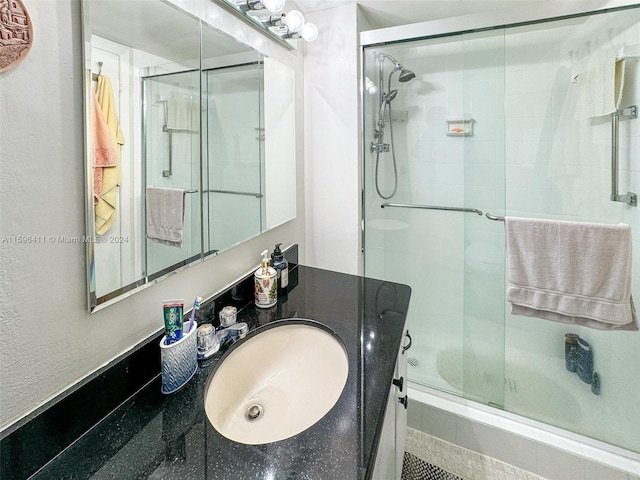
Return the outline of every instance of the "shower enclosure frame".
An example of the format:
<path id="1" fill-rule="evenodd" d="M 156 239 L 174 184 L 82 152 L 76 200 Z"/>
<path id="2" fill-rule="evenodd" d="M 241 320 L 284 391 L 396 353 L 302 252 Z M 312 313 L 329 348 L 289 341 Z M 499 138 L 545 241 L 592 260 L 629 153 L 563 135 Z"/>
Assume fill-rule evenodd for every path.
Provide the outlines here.
<path id="1" fill-rule="evenodd" d="M 562 2 L 547 2 L 530 7 L 519 7 L 489 14 L 470 15 L 451 19 L 439 20 L 397 27 L 361 32 L 360 37 L 360 64 L 361 72 L 360 125 L 362 133 L 361 146 L 361 180 L 363 185 L 361 195 L 361 208 L 362 216 L 361 241 L 363 258 L 367 250 L 365 231 L 366 199 L 366 190 L 371 182 L 371 178 L 366 178 L 366 165 L 369 158 L 369 136 L 365 128 L 365 97 L 366 93 L 365 82 L 365 52 L 368 47 L 377 47 L 382 48 L 386 45 L 419 40 L 435 39 L 491 30 L 530 25 L 624 9 L 638 7 L 637 2 L 625 1 L 609 1 L 604 6 L 601 2 L 585 1 L 578 5 L 566 5 Z M 434 207 L 438 209 L 459 210 L 451 207 Z M 401 206 L 401 204 L 388 203 L 384 206 Z M 459 209 L 476 213 L 476 209 Z M 377 199 L 383 202 L 394 202 L 387 199 Z M 612 446 L 613 450 L 619 450 L 618 447 Z"/>

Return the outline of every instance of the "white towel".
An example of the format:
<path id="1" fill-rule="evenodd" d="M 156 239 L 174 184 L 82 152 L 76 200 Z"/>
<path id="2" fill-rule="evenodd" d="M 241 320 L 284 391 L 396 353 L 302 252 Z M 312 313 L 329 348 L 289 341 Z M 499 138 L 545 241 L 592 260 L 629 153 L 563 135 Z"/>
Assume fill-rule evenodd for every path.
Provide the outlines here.
<path id="1" fill-rule="evenodd" d="M 585 119 L 612 114 L 619 108 L 624 85 L 625 59 L 617 60 L 615 53 L 596 53 L 590 59 L 584 72 L 579 75 L 577 80 L 578 86 L 578 96 L 576 114 L 576 119 Z"/>
<path id="2" fill-rule="evenodd" d="M 166 245 L 180 247 L 183 239 L 184 209 L 184 197 L 185 191 L 181 189 L 153 187 L 149 185 L 146 189 L 147 236 L 152 241 Z"/>
<path id="3" fill-rule="evenodd" d="M 200 121 L 200 105 L 198 100 L 189 95 L 178 95 L 173 97 L 168 101 L 167 108 L 167 128 L 173 130 L 177 130 L 189 132 L 198 132 Z"/>
<path id="4" fill-rule="evenodd" d="M 581 325 L 602 330 L 638 330 L 635 310 L 631 296 L 631 230 L 627 224 L 609 225 L 589 223 L 507 217 L 505 221 L 509 282 L 506 299 L 512 304 L 512 314 L 534 317 L 565 323 Z"/>

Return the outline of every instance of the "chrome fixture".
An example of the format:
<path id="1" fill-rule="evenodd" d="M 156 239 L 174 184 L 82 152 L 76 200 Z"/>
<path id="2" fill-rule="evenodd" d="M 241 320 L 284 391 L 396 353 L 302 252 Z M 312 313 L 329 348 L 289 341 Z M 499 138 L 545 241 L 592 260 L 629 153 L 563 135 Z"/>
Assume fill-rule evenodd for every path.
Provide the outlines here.
<path id="1" fill-rule="evenodd" d="M 272 15 L 266 18 L 260 20 L 265 28 L 273 28 L 276 33 L 281 37 L 287 39 L 287 38 L 296 39 L 301 38 L 308 42 L 313 42 L 318 36 L 318 29 L 315 24 L 306 22 L 303 14 L 297 10 L 293 10 L 289 12 L 276 15 Z"/>
<path id="2" fill-rule="evenodd" d="M 383 203 L 380 208 L 391 207 L 405 208 L 426 209 L 430 210 L 451 211 L 460 212 L 475 213 L 480 216 L 484 215 L 481 210 L 472 208 L 452 207 L 446 206 L 421 205 L 415 204 L 391 203 Z"/>
<path id="3" fill-rule="evenodd" d="M 612 122 L 611 137 L 612 135 L 611 150 L 611 190 L 610 201 L 626 203 L 630 206 L 638 206 L 637 194 L 633 192 L 628 192 L 624 195 L 619 194 L 618 189 L 618 172 L 619 132 L 619 123 L 620 117 L 632 119 L 638 118 L 638 109 L 635 105 L 624 109 L 620 109 L 611 114 Z"/>
<path id="4" fill-rule="evenodd" d="M 285 0 L 241 0 L 236 2 L 236 7 L 242 11 L 247 12 L 253 10 L 260 10 L 265 9 L 270 12 L 275 13 L 279 12 L 283 10 L 285 6 Z"/>
<path id="5" fill-rule="evenodd" d="M 375 141 L 371 142 L 370 147 L 370 152 L 376 154 L 375 167 L 375 187 L 378 194 L 381 198 L 387 200 L 393 197 L 397 191 L 398 183 L 397 163 L 396 160 L 393 136 L 393 129 L 391 119 L 391 102 L 397 95 L 398 89 L 391 90 L 391 81 L 392 77 L 395 72 L 400 72 L 398 79 L 399 82 L 405 83 L 415 78 L 415 73 L 407 69 L 399 62 L 388 54 L 380 53 L 377 58 L 379 63 L 380 104 L 374 137 Z M 386 196 L 382 194 L 379 185 L 379 169 L 380 153 L 391 152 L 394 175 L 394 186 L 391 194 Z M 395 65 L 389 74 L 386 94 L 384 90 L 383 70 L 385 59 L 390 61 Z M 384 135 L 385 123 L 384 118 L 385 110 L 389 110 L 389 120 L 390 144 L 384 143 Z M 368 84 L 367 89 L 370 93 L 377 91 Z"/>

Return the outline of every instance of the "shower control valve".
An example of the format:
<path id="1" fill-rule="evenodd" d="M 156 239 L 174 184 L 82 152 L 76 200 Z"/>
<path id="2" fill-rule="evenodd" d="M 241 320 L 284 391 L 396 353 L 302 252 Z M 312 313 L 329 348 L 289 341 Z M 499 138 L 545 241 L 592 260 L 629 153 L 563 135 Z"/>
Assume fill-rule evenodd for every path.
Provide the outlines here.
<path id="1" fill-rule="evenodd" d="M 380 143 L 377 144 L 373 142 L 371 142 L 370 149 L 371 153 L 382 153 L 389 152 L 390 150 L 390 144 Z"/>

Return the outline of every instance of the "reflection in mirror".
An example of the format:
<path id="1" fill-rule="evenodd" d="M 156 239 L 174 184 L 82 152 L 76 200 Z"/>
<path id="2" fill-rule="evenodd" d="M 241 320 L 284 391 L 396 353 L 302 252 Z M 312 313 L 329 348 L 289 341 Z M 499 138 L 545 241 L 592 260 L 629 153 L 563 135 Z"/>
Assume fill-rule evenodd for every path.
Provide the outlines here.
<path id="1" fill-rule="evenodd" d="M 204 171 L 205 187 L 203 201 L 205 212 L 205 252 L 209 254 L 224 250 L 261 233 L 262 229 L 264 150 L 264 130 L 262 118 L 262 64 L 255 54 L 251 62 L 241 63 L 243 59 L 235 59 L 231 65 L 203 70 L 203 96 L 207 111 L 203 117 L 205 137 L 203 141 L 206 153 Z"/>
<path id="2" fill-rule="evenodd" d="M 142 163 L 147 191 L 145 197 L 146 229 L 145 276 L 151 280 L 186 263 L 199 260 L 201 252 L 199 187 L 200 179 L 200 82 L 200 69 L 189 69 L 171 73 L 158 74 L 144 77 L 142 83 L 144 113 Z M 170 210 L 161 214 L 157 210 L 170 201 L 169 194 L 178 196 L 174 204 L 169 203 Z M 165 188 L 178 189 L 184 192 L 165 191 Z M 172 219 L 176 220 L 172 225 L 167 222 Z"/>
<path id="3" fill-rule="evenodd" d="M 87 122 L 88 181 L 93 187 L 93 199 L 88 209 L 88 234 L 96 239 L 89 247 L 90 306 L 95 307 L 115 296 L 145 284 L 171 265 L 187 263 L 200 256 L 200 224 L 199 201 L 187 198 L 174 201 L 177 205 L 183 203 L 185 219 L 182 239 L 172 247 L 143 241 L 147 235 L 146 186 L 153 185 L 192 191 L 199 186 L 199 107 L 200 21 L 162 2 L 134 2 L 115 0 L 93 0 L 83 2 L 85 42 L 85 65 L 87 72 L 87 103 L 92 121 Z M 188 96 L 196 107 L 196 122 L 188 134 L 172 134 L 165 124 L 178 100 Z M 172 152 L 175 173 L 163 176 Z"/>
<path id="4" fill-rule="evenodd" d="M 295 157 L 295 72 L 285 65 L 270 58 L 264 58 L 264 95 L 265 159 L 265 196 L 263 220 L 264 229 L 269 230 L 296 217 L 296 162 Z"/>
<path id="5" fill-rule="evenodd" d="M 166 277 L 170 273 L 235 245 L 296 217 L 294 90 L 294 72 L 288 67 L 265 57 L 176 7 L 170 0 L 83 0 L 86 115 L 85 119 L 87 198 L 87 236 L 96 240 L 87 244 L 89 308 L 93 312 Z M 159 205 L 168 205 L 161 216 Z"/>

